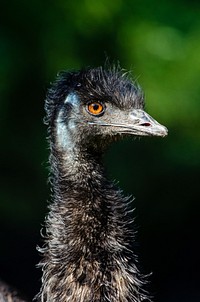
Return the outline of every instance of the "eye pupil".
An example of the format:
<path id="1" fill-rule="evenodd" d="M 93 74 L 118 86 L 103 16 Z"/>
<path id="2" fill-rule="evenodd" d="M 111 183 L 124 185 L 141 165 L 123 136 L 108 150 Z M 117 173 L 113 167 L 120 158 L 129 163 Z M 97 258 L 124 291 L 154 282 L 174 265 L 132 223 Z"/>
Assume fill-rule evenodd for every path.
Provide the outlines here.
<path id="1" fill-rule="evenodd" d="M 87 109 L 90 114 L 94 115 L 98 115 L 102 114 L 104 110 L 104 107 L 101 103 L 95 102 L 91 103 L 90 102 L 87 106 Z"/>
<path id="2" fill-rule="evenodd" d="M 94 111 L 98 111 L 99 107 L 100 107 L 99 104 L 93 104 L 93 109 Z"/>

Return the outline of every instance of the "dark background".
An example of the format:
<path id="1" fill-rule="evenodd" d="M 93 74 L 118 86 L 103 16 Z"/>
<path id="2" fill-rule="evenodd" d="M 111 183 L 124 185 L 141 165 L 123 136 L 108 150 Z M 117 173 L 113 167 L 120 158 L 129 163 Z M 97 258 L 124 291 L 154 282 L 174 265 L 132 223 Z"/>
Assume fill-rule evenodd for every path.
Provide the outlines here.
<path id="1" fill-rule="evenodd" d="M 138 234 L 140 261 L 144 273 L 152 272 L 150 289 L 156 302 L 200 302 L 199 257 L 200 253 L 199 240 L 199 206 L 200 130 L 200 1 L 116 0 L 74 1 L 58 0 L 30 1 L 0 1 L 0 124 L 1 145 L 0 216 L 0 277 L 19 289 L 29 297 L 33 297 L 39 290 L 41 272 L 34 267 L 40 259 L 35 245 L 41 245 L 40 230 L 47 212 L 48 187 L 46 183 L 48 174 L 47 166 L 48 152 L 45 138 L 46 130 L 42 122 L 44 114 L 43 108 L 46 89 L 54 78 L 59 69 L 75 69 L 87 66 L 98 66 L 103 64 L 107 55 L 113 61 L 120 61 L 122 68 L 131 69 L 145 91 L 147 102 L 147 111 L 160 122 L 168 127 L 170 135 L 166 138 L 145 138 L 118 143 L 109 150 L 106 159 L 109 175 L 118 180 L 120 185 L 126 192 L 135 196 L 135 211 Z"/>

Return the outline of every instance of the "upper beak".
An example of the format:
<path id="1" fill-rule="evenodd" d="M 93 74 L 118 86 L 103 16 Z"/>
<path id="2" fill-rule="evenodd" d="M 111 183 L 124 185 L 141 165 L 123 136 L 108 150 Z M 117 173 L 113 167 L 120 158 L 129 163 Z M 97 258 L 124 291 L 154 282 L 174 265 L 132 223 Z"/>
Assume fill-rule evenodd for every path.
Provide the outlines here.
<path id="1" fill-rule="evenodd" d="M 143 136 L 159 136 L 163 137 L 167 135 L 168 131 L 166 127 L 160 124 L 148 114 L 144 111 L 140 109 L 135 109 L 129 113 L 128 122 L 128 124 L 124 124 L 122 127 L 127 129 L 130 134 L 132 133 L 133 134 Z"/>

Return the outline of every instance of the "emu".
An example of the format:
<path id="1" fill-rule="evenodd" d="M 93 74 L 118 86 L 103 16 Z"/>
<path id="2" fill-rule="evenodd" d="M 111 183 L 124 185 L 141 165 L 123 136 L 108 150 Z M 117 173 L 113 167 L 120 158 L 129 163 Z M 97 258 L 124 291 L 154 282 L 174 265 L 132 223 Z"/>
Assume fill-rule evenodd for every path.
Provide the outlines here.
<path id="1" fill-rule="evenodd" d="M 45 106 L 46 113 L 45 122 L 48 127 L 48 138 L 50 150 L 50 182 L 52 189 L 52 200 L 49 206 L 49 213 L 45 222 L 46 227 L 44 247 L 38 248 L 43 256 L 39 265 L 43 270 L 41 290 L 35 299 L 39 302 L 133 302 L 150 301 L 148 294 L 144 289 L 145 279 L 137 267 L 137 259 L 134 249 L 135 235 L 132 214 L 131 197 L 125 197 L 120 189 L 112 182 L 106 178 L 102 162 L 102 155 L 110 143 L 128 136 L 159 136 L 163 137 L 167 135 L 167 129 L 156 121 L 144 111 L 144 99 L 143 94 L 139 86 L 129 78 L 128 74 L 123 72 L 118 66 L 106 69 L 99 67 L 70 72 L 61 72 L 48 91 Z M 17 297 L 16 291 L 12 290 L 1 281 L 0 286 L 0 302 L 26 302 Z"/>
<path id="2" fill-rule="evenodd" d="M 144 279 L 137 267 L 137 258 L 133 250 L 134 236 L 133 220 L 131 214 L 131 200 L 123 195 L 122 191 L 112 182 L 106 178 L 102 162 L 102 155 L 108 145 L 112 142 L 127 136 L 167 136 L 167 130 L 144 111 L 144 99 L 143 94 L 139 86 L 130 80 L 129 76 L 119 68 L 114 67 L 106 69 L 99 67 L 70 72 L 65 71 L 60 73 L 48 92 L 45 106 L 46 114 L 45 122 L 48 127 L 48 138 L 50 149 L 50 164 L 51 170 L 50 183 L 52 187 L 52 201 L 49 206 L 49 213 L 46 220 L 45 246 L 39 249 L 43 256 L 40 266 L 43 272 L 41 290 L 37 297 L 38 301 L 58 302 L 137 302 L 150 300 L 143 287 Z"/>

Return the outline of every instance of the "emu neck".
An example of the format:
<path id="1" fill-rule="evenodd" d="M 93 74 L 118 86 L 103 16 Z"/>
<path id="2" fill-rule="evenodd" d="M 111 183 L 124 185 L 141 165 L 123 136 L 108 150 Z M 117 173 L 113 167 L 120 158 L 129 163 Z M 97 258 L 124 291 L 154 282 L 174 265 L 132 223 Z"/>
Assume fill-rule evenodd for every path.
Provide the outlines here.
<path id="1" fill-rule="evenodd" d="M 53 184 L 55 191 L 60 194 L 64 194 L 70 189 L 70 194 L 74 192 L 75 193 L 80 193 L 84 191 L 85 193 L 90 192 L 95 192 L 98 188 L 100 189 L 108 182 L 105 177 L 104 168 L 102 164 L 102 154 L 89 150 L 82 150 L 78 148 L 74 148 L 76 149 L 64 151 L 60 150 L 53 150 L 52 154 L 50 157 L 51 164 L 53 177 Z"/>
<path id="2" fill-rule="evenodd" d="M 50 206 L 50 212 L 46 221 L 46 231 L 47 235 L 46 246 L 42 251 L 45 257 L 41 265 L 43 269 L 43 283 L 40 294 L 42 301 L 55 302 L 128 302 L 133 301 L 138 302 L 143 301 L 145 296 L 140 290 L 142 282 L 138 279 L 139 275 L 135 263 L 135 257 L 131 250 L 131 246 L 134 236 L 132 226 L 132 221 L 129 216 L 127 198 L 123 197 L 120 191 L 116 189 L 112 183 L 106 180 L 101 164 L 101 155 L 86 150 L 82 153 L 73 148 L 67 152 L 53 146 L 50 160 L 53 174 L 52 181 L 54 191 L 53 202 Z"/>
<path id="3" fill-rule="evenodd" d="M 121 195 L 116 189 L 111 182 L 106 179 L 101 161 L 103 155 L 93 152 L 84 150 L 84 152 L 78 151 L 76 148 L 76 152 L 59 152 L 59 160 L 56 167 L 54 166 L 53 170 L 54 210 L 59 211 L 62 207 L 62 213 L 65 215 L 60 218 L 64 220 L 67 218 L 67 222 L 65 226 L 68 230 L 68 238 L 71 236 L 77 243 L 77 245 L 73 245 L 73 248 L 83 249 L 89 253 L 91 248 L 90 244 L 96 245 L 97 250 L 101 244 L 101 235 L 108 232 L 104 230 L 107 228 L 107 221 L 111 207 L 112 202 L 114 203 L 117 195 L 119 194 L 118 198 L 121 199 Z M 95 246 L 92 246 L 92 250 L 94 250 Z M 58 151 L 56 155 L 58 158 Z"/>

